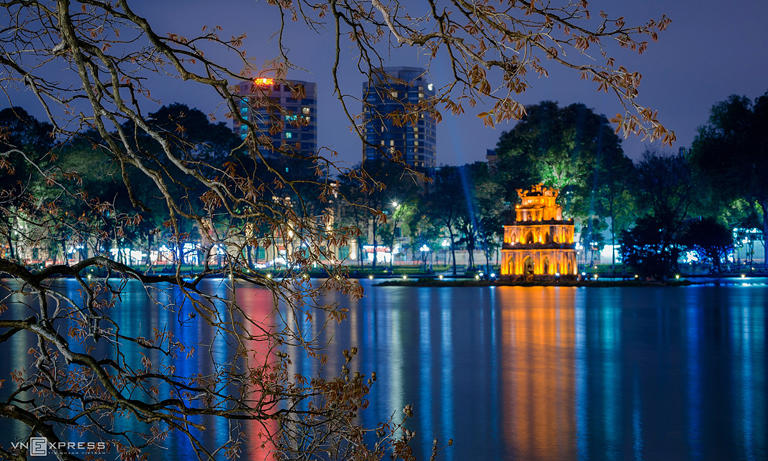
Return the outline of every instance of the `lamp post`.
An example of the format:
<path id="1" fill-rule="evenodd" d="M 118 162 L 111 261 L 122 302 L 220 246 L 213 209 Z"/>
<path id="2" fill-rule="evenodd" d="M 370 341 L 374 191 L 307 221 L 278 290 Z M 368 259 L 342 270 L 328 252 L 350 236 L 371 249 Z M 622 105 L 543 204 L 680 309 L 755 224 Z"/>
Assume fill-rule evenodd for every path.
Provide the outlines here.
<path id="1" fill-rule="evenodd" d="M 441 246 L 443 250 L 444 258 L 444 265 L 448 266 L 447 260 L 448 252 L 448 248 L 450 244 L 449 240 L 444 238 L 441 243 Z"/>
<path id="2" fill-rule="evenodd" d="M 419 251 L 421 252 L 422 259 L 424 266 L 424 272 L 428 271 L 427 270 L 427 264 L 426 266 L 427 257 L 430 251 L 431 251 L 429 247 L 425 244 L 420 247 Z"/>

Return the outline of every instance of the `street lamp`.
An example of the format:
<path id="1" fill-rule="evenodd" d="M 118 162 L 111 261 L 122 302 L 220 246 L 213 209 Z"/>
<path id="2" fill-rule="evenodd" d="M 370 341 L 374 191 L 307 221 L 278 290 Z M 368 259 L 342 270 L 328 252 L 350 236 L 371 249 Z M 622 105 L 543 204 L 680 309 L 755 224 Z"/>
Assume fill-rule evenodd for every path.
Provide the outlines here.
<path id="1" fill-rule="evenodd" d="M 449 239 L 445 238 L 441 241 L 441 246 L 443 250 L 444 260 L 444 265 L 448 266 L 448 251 L 447 251 L 450 245 L 450 243 Z M 439 264 L 439 259 L 438 262 Z"/>
<path id="2" fill-rule="evenodd" d="M 431 251 L 429 247 L 425 244 L 418 249 L 421 253 L 424 266 L 424 270 L 426 273 L 427 265 L 426 266 L 427 257 L 428 253 Z"/>

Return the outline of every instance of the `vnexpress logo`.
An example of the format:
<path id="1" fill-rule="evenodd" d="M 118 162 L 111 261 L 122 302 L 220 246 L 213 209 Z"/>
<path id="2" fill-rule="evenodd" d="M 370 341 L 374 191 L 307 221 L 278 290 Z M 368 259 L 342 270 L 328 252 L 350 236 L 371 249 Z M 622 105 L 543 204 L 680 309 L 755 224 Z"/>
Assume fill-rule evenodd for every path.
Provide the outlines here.
<path id="1" fill-rule="evenodd" d="M 48 455 L 48 443 L 46 437 L 31 437 L 29 440 L 29 455 L 32 457 L 43 457 Z"/>
<path id="2" fill-rule="evenodd" d="M 75 455 L 82 455 L 104 453 L 108 452 L 108 443 L 104 441 L 81 441 L 77 442 L 67 441 L 50 442 L 44 437 L 30 437 L 29 442 L 11 442 L 13 450 L 27 450 L 30 457 L 44 457 L 49 455 L 49 453 Z"/>

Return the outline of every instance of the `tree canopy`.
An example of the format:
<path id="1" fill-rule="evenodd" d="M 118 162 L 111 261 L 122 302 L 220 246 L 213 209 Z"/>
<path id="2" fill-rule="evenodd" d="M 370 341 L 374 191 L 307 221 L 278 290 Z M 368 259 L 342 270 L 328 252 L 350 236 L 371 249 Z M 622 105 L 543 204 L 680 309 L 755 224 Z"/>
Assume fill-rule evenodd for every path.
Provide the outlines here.
<path id="1" fill-rule="evenodd" d="M 496 148 L 499 172 L 506 184 L 508 201 L 517 201 L 515 189 L 540 183 L 560 189 L 566 213 L 576 217 L 583 217 L 595 212 L 594 191 L 612 181 L 616 171 L 631 163 L 622 150 L 620 140 L 606 118 L 596 113 L 582 104 L 573 104 L 561 108 L 555 102 L 548 101 L 526 107 L 527 114 L 512 129 L 502 134 Z"/>
<path id="2" fill-rule="evenodd" d="M 742 96 L 733 96 L 713 106 L 707 123 L 699 129 L 691 150 L 691 160 L 697 171 L 709 185 L 713 194 L 722 202 L 730 202 L 740 198 L 752 203 L 757 203 L 761 209 L 763 217 L 762 226 L 764 235 L 768 235 L 768 182 L 765 178 L 768 170 L 768 92 L 752 101 Z"/>

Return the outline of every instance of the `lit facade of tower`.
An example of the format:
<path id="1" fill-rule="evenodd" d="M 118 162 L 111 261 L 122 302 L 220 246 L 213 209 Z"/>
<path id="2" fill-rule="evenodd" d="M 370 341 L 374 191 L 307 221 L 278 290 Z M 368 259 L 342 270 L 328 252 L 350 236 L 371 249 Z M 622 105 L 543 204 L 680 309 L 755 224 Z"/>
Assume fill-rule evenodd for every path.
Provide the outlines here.
<path id="1" fill-rule="evenodd" d="M 418 104 L 435 96 L 434 85 L 428 81 L 425 69 L 412 67 L 387 67 L 374 73 L 370 81 L 363 83 L 363 106 L 366 143 L 363 147 L 363 161 L 377 159 L 400 152 L 404 161 L 410 166 L 426 168 L 434 168 L 436 164 L 436 122 L 431 113 L 420 111 L 416 123 L 397 123 L 397 119 Z"/>
<path id="2" fill-rule="evenodd" d="M 305 156 L 314 155 L 317 151 L 317 89 L 315 83 L 295 80 L 280 81 L 270 78 L 257 78 L 252 81 L 238 83 L 239 107 L 240 115 L 244 120 L 256 121 L 260 138 L 259 150 L 265 157 L 274 156 L 277 151 Z M 247 133 L 247 126 L 235 117 L 234 130 L 245 140 Z"/>
<path id="3" fill-rule="evenodd" d="M 502 276 L 552 276 L 556 275 L 571 276 L 577 274 L 576 256 L 574 246 L 574 224 L 572 219 L 568 220 L 563 219 L 561 206 L 556 203 L 559 190 L 536 185 L 526 190 L 520 189 L 516 190 L 522 202 L 515 206 L 515 219 L 513 223 L 504 226 L 501 271 Z"/>

